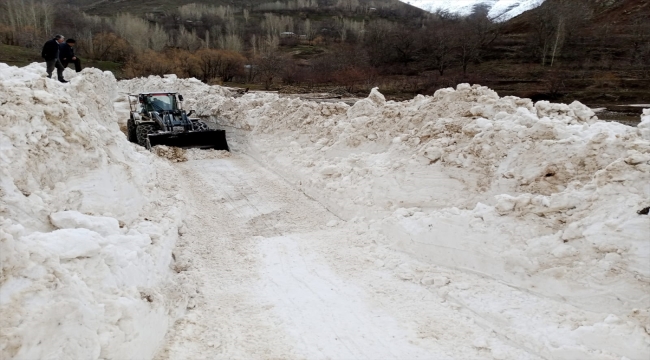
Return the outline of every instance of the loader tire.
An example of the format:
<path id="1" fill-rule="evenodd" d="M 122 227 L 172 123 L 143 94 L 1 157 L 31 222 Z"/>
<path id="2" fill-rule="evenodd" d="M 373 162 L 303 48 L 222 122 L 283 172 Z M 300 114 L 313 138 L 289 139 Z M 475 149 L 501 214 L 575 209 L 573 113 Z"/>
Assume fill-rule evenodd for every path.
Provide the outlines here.
<path id="1" fill-rule="evenodd" d="M 133 143 L 138 143 L 138 140 L 136 131 L 136 127 L 135 123 L 133 119 L 129 119 L 127 122 L 127 140 Z"/>
<path id="2" fill-rule="evenodd" d="M 157 130 L 157 126 L 149 124 L 144 124 L 137 126 L 136 131 L 138 144 L 146 148 L 149 148 L 148 141 L 148 135 L 156 132 Z"/>
<path id="3" fill-rule="evenodd" d="M 193 124 L 194 131 L 205 131 L 210 130 L 208 126 L 205 122 L 201 121 L 194 121 Z"/>

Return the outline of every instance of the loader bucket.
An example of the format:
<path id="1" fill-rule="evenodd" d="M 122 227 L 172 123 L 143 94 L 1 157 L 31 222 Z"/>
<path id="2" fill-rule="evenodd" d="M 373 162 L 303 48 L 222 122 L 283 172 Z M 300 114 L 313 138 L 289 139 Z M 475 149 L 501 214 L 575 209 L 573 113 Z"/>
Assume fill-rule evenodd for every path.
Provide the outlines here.
<path id="1" fill-rule="evenodd" d="M 225 130 L 207 130 L 205 131 L 197 131 L 173 133 L 169 133 L 149 134 L 148 138 L 149 142 L 149 147 L 153 147 L 157 145 L 162 145 L 183 148 L 197 148 L 223 150 L 230 151 L 227 143 Z"/>

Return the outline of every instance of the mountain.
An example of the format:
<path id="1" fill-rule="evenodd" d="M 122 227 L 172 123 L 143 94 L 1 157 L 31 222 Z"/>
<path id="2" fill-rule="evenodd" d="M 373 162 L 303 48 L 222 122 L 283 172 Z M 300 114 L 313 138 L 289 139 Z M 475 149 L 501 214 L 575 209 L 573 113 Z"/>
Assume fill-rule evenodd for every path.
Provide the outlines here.
<path id="1" fill-rule="evenodd" d="M 429 11 L 442 10 L 465 15 L 471 14 L 476 6 L 485 6 L 489 11 L 489 16 L 498 21 L 506 21 L 528 10 L 535 8 L 545 1 L 543 0 L 406 0 L 405 2 L 422 9 Z"/>
<path id="2" fill-rule="evenodd" d="M 318 8 L 321 12 L 334 11 L 345 9 L 351 10 L 361 7 L 374 7 L 380 10 L 399 10 L 402 14 L 419 16 L 423 11 L 419 8 L 409 5 L 406 1 L 394 0 L 275 0 L 142 0 L 138 1 L 120 0 L 55 0 L 59 3 L 75 6 L 89 14 L 96 15 L 113 16 L 121 12 L 128 12 L 133 14 L 142 15 L 149 13 L 163 13 L 191 3 L 203 4 L 215 6 L 229 6 L 240 9 L 246 8 L 251 10 L 258 9 L 266 9 L 270 12 L 297 11 Z M 0 0 L 1 5 L 4 0 Z"/>

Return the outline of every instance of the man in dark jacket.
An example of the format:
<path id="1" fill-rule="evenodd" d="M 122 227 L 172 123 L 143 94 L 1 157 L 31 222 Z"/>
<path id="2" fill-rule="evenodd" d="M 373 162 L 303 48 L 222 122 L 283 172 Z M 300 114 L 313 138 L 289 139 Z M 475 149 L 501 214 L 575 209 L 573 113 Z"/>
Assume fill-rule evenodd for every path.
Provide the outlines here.
<path id="1" fill-rule="evenodd" d="M 74 63 L 76 72 L 80 72 L 82 70 L 80 60 L 75 54 L 73 48 L 76 43 L 75 39 L 67 39 L 64 43 L 60 44 L 59 58 L 64 68 L 67 68 L 70 62 Z"/>
<path id="2" fill-rule="evenodd" d="M 47 71 L 48 77 L 51 78 L 55 66 L 57 70 L 57 77 L 60 82 L 67 83 L 67 81 L 63 78 L 63 74 L 64 68 L 59 59 L 59 45 L 64 42 L 64 37 L 61 35 L 56 35 L 53 39 L 46 42 L 43 47 L 42 52 L 42 57 L 46 60 Z"/>

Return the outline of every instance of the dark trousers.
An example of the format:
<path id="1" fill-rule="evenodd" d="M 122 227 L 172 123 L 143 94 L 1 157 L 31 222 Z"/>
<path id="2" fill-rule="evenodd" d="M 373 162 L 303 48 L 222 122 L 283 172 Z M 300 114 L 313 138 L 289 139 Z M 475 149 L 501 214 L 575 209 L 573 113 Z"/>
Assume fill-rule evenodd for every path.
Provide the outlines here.
<path id="1" fill-rule="evenodd" d="M 52 60 L 46 60 L 47 72 L 49 79 L 50 77 L 51 79 L 54 68 L 56 67 L 58 80 L 64 80 L 63 75 L 64 68 L 60 61 L 58 59 L 54 59 Z"/>
<path id="2" fill-rule="evenodd" d="M 67 68 L 69 64 L 70 63 L 74 63 L 75 69 L 76 72 L 80 72 L 82 70 L 81 65 L 80 59 L 77 56 L 76 60 L 61 60 L 62 66 L 65 68 Z"/>

